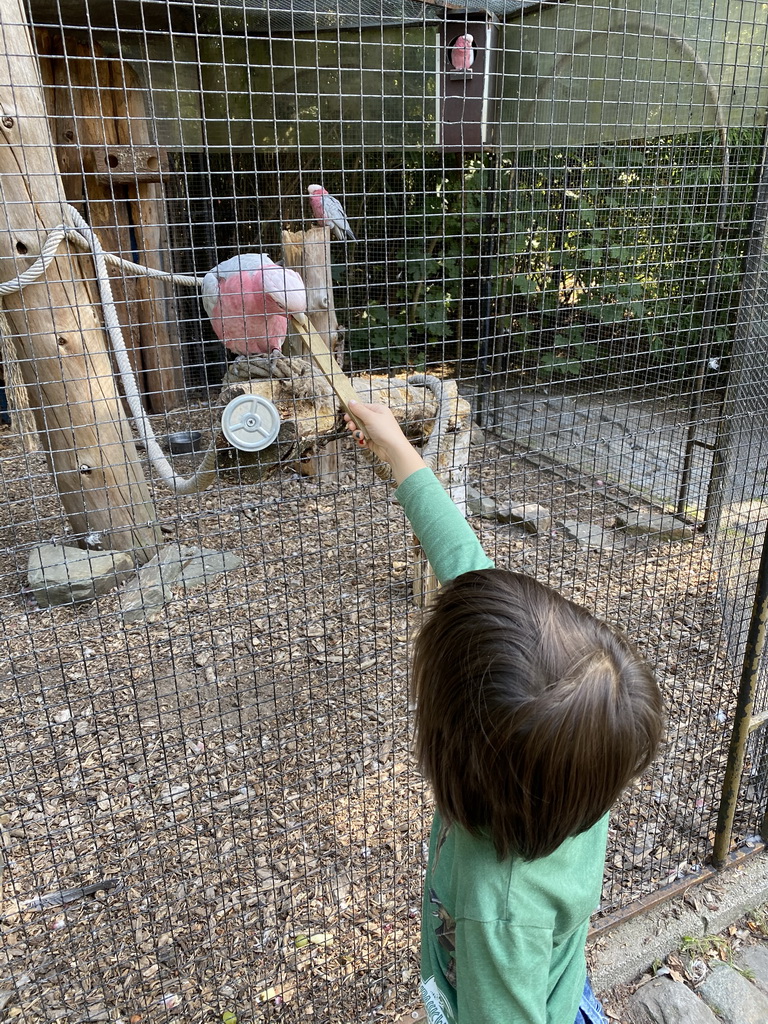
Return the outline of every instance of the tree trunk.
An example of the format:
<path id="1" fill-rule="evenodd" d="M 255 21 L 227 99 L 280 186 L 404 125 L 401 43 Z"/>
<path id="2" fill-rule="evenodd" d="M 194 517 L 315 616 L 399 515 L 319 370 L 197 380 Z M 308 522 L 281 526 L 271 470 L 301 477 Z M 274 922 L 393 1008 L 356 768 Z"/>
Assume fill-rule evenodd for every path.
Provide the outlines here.
<path id="1" fill-rule="evenodd" d="M 91 259 L 74 253 L 65 242 L 43 278 L 2 300 L 14 335 L 32 412 L 67 516 L 78 542 L 94 535 L 102 548 L 134 551 L 139 561 L 148 560 L 160 538 L 156 516 L 128 425 L 124 420 L 100 318 L 94 304 L 95 289 Z M 0 54 L 0 181 L 3 187 L 0 208 L 0 280 L 7 281 L 25 270 L 36 257 L 50 230 L 66 219 L 62 205 L 66 202 L 47 118 L 42 85 L 21 0 L 4 0 L 0 12 L 0 29 L 6 50 Z"/>
<path id="2" fill-rule="evenodd" d="M 294 232 L 282 230 L 282 247 L 285 265 L 300 273 L 306 287 L 308 303 L 308 315 L 316 330 L 339 363 L 343 366 L 341 337 L 334 306 L 330 253 L 330 230 L 326 227 L 314 226 L 306 231 Z M 301 346 L 295 354 L 301 354 Z"/>
<path id="3" fill-rule="evenodd" d="M 317 333 L 321 336 L 329 350 L 339 362 L 342 355 L 341 335 L 335 313 L 330 255 L 330 229 L 322 226 L 314 226 L 305 231 L 293 232 L 284 228 L 282 235 L 283 258 L 286 265 L 299 273 L 304 281 L 308 299 L 307 313 Z M 324 475 L 338 477 L 339 469 L 339 446 L 337 441 L 332 441 L 312 459 L 304 460 L 303 469 L 306 475 L 317 476 Z M 288 339 L 286 350 L 289 354 L 305 355 L 301 341 L 292 333 Z"/>

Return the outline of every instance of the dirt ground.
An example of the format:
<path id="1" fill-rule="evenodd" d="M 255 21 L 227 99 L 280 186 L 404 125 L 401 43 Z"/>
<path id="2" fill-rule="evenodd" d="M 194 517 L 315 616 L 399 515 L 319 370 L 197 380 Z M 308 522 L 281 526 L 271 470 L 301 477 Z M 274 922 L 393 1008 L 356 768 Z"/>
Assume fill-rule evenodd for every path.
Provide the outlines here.
<path id="1" fill-rule="evenodd" d="M 420 891 L 430 816 L 429 796 L 412 763 L 407 671 L 409 644 L 421 618 L 409 595 L 409 532 L 391 491 L 352 450 L 344 449 L 341 480 L 309 479 L 288 471 L 268 482 L 250 483 L 230 475 L 206 494 L 180 499 L 156 492 L 157 508 L 171 539 L 235 552 L 243 566 L 176 597 L 153 621 L 124 625 L 115 592 L 88 606 L 38 609 L 24 588 L 29 547 L 66 532 L 42 455 L 25 455 L 15 434 L 0 434 L 0 461 L 6 500 L 0 512 L 0 721 L 2 728 L 0 820 L 5 868 L 0 885 L 0 1020 L 154 1022 L 179 1018 L 190 1024 L 271 1019 L 337 1024 L 393 1019 L 417 1004 Z M 656 668 L 669 712 L 669 738 L 661 759 L 625 795 L 612 818 L 602 913 L 608 913 L 699 867 L 710 849 L 733 692 L 733 671 L 725 654 L 711 554 L 705 539 L 657 544 L 616 534 L 615 547 L 583 548 L 558 526 L 539 536 L 494 520 L 471 519 L 496 563 L 531 573 L 624 628 Z M 532 500 L 551 510 L 555 523 L 573 518 L 609 529 L 632 501 L 595 479 L 569 479 L 536 465 L 489 436 L 471 450 L 470 480 L 498 502 Z"/>

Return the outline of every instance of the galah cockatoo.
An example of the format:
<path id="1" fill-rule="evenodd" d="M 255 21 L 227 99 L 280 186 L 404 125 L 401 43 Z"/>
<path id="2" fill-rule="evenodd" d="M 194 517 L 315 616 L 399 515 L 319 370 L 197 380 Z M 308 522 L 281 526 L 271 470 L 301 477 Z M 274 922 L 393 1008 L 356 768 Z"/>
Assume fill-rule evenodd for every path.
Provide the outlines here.
<path id="1" fill-rule="evenodd" d="M 453 44 L 450 53 L 451 66 L 458 71 L 466 71 L 470 69 L 474 63 L 475 55 L 473 43 L 473 36 L 470 34 L 463 34 L 456 39 Z"/>
<path id="2" fill-rule="evenodd" d="M 288 315 L 306 313 L 307 299 L 304 283 L 297 272 L 275 263 L 263 253 L 245 253 L 223 261 L 205 275 L 202 288 L 202 301 L 217 336 L 230 351 L 243 355 L 264 354 L 280 351 L 287 333 Z"/>
<path id="3" fill-rule="evenodd" d="M 339 201 L 320 185 L 315 184 L 307 186 L 313 215 L 319 224 L 329 227 L 334 237 L 341 241 L 347 240 L 356 241 L 343 207 Z"/>

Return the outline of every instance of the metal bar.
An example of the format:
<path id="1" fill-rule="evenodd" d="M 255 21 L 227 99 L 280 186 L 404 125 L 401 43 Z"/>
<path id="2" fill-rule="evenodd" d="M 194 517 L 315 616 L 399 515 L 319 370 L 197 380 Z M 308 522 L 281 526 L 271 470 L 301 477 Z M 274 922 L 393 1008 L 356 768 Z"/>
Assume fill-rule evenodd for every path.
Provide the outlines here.
<path id="1" fill-rule="evenodd" d="M 731 738 L 723 783 L 713 854 L 713 862 L 717 868 L 723 866 L 727 857 L 745 757 L 746 746 L 752 722 L 752 709 L 765 645 L 766 627 L 768 623 L 768 529 L 765 531 L 755 595 L 747 638 Z"/>
<path id="2" fill-rule="evenodd" d="M 611 931 L 619 925 L 663 904 L 678 896 L 683 895 L 692 888 L 704 882 L 716 879 L 723 869 L 728 869 L 740 866 L 754 855 L 765 852 L 767 848 L 766 843 L 760 843 L 749 849 L 742 849 L 729 853 L 721 868 L 707 867 L 697 874 L 674 882 L 652 893 L 640 898 L 621 910 L 601 918 L 590 928 L 589 939 L 595 939 Z"/>

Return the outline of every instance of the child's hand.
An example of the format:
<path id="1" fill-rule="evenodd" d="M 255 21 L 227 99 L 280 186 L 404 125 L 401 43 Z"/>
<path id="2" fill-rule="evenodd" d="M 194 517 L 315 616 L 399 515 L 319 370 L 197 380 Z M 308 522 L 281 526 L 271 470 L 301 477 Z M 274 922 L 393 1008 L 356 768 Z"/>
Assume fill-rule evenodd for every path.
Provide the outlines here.
<path id="1" fill-rule="evenodd" d="M 390 465 L 397 481 L 401 483 L 409 475 L 425 465 L 422 459 L 405 437 L 389 407 L 381 403 L 365 404 L 352 400 L 349 404 L 350 413 L 343 414 L 347 427 L 352 433 L 358 444 L 369 449 L 379 458 Z"/>

